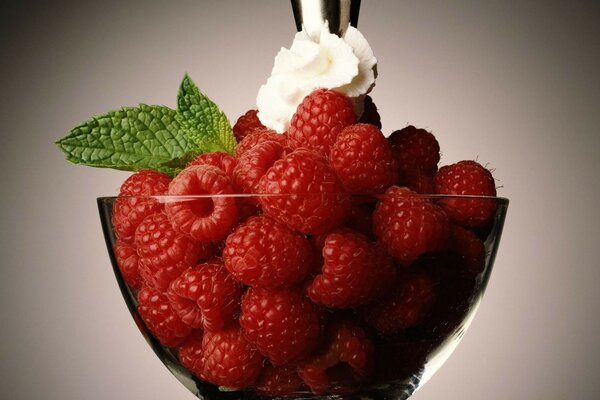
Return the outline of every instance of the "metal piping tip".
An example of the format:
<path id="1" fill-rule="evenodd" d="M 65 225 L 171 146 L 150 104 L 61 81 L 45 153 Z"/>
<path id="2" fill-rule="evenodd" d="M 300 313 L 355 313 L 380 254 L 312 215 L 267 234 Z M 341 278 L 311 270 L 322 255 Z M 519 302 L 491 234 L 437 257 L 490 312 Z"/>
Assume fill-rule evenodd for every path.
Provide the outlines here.
<path id="1" fill-rule="evenodd" d="M 326 21 L 328 21 L 330 32 L 343 37 L 349 25 L 356 27 L 357 25 L 361 0 L 291 0 L 293 12 L 297 30 L 300 31 L 304 28 L 312 38 L 320 31 Z"/>

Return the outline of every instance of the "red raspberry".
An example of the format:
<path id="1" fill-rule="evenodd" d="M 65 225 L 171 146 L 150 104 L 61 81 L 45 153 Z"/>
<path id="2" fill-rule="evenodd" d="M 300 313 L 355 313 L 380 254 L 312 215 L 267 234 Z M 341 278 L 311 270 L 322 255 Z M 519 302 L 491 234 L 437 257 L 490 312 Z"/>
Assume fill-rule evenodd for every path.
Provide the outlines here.
<path id="1" fill-rule="evenodd" d="M 348 230 L 339 230 L 327 235 L 323 247 L 324 264 L 321 273 L 317 275 L 307 289 L 308 297 L 317 304 L 332 308 L 345 308 L 361 305 L 377 297 L 383 289 L 382 285 L 396 277 L 396 270 L 392 265 L 392 261 L 383 248 L 375 246 L 364 235 Z"/>
<path id="2" fill-rule="evenodd" d="M 495 182 L 490 171 L 475 161 L 465 160 L 454 164 L 442 167 L 434 176 L 434 188 L 436 193 L 452 195 L 496 196 Z M 492 199 L 447 198 L 439 200 L 442 206 L 453 220 L 459 224 L 469 227 L 479 227 L 487 224 L 496 211 L 496 202 Z"/>
<path id="3" fill-rule="evenodd" d="M 345 96 L 332 90 L 317 89 L 303 99 L 292 117 L 289 130 L 289 140 L 293 148 L 306 147 L 313 150 L 326 157 L 328 156 L 331 148 L 342 129 L 356 122 L 356 115 L 349 99 Z"/>
<path id="4" fill-rule="evenodd" d="M 138 271 L 139 263 L 139 258 L 135 246 L 121 240 L 122 239 L 117 239 L 114 245 L 114 253 L 116 261 L 122 276 L 127 285 L 136 290 L 141 289 L 143 281 Z"/>
<path id="5" fill-rule="evenodd" d="M 381 119 L 378 110 L 371 97 L 367 95 L 364 100 L 364 110 L 358 122 L 361 123 L 365 123 L 373 125 L 380 129 L 382 128 Z"/>
<path id="6" fill-rule="evenodd" d="M 199 241 L 218 241 L 225 238 L 237 221 L 238 215 L 238 209 L 235 197 L 227 196 L 235 193 L 231 179 L 219 168 L 209 165 L 197 165 L 185 169 L 174 179 L 170 185 L 168 194 L 178 196 L 211 195 L 209 197 L 170 202 L 165 205 L 166 212 L 176 229 Z"/>
<path id="7" fill-rule="evenodd" d="M 433 134 L 423 129 L 418 129 L 411 125 L 394 132 L 390 135 L 389 140 L 392 145 L 395 154 L 398 161 L 400 170 L 402 174 L 412 171 L 419 171 L 429 176 L 433 176 L 437 170 L 437 165 L 440 159 L 440 149 L 439 144 Z"/>
<path id="8" fill-rule="evenodd" d="M 159 341 L 163 345 L 167 347 L 172 347 L 176 346 L 180 343 L 190 334 L 192 329 L 180 319 L 165 295 L 157 290 L 147 286 L 145 286 L 139 291 L 137 299 L 138 303 L 137 308 L 138 312 L 148 329 Z"/>
<path id="9" fill-rule="evenodd" d="M 379 201 L 373 214 L 374 229 L 377 236 L 387 247 L 390 254 L 402 264 L 409 265 L 421 255 L 430 251 L 441 250 L 449 234 L 449 225 L 448 218 L 442 209 L 428 200 L 409 189 L 392 186 L 386 192 Z"/>
<path id="10" fill-rule="evenodd" d="M 259 119 L 257 115 L 258 110 L 252 109 L 247 111 L 244 115 L 240 116 L 232 128 L 236 139 L 238 143 L 242 141 L 251 131 L 257 128 L 264 128 L 264 126 Z"/>
<path id="11" fill-rule="evenodd" d="M 258 193 L 258 183 L 260 179 L 275 162 L 286 154 L 286 148 L 282 147 L 279 143 L 272 141 L 265 141 L 257 144 L 245 152 L 239 159 L 233 175 L 235 184 L 237 188 L 241 189 L 243 193 L 252 194 Z M 251 199 L 257 201 L 255 197 Z"/>
<path id="12" fill-rule="evenodd" d="M 172 282 L 167 292 L 168 297 L 173 307 L 184 322 L 194 328 L 202 328 L 206 331 L 217 331 L 234 321 L 239 312 L 239 304 L 242 292 L 241 287 L 225 269 L 222 260 L 215 258 L 209 261 L 187 270 Z"/>
<path id="13" fill-rule="evenodd" d="M 179 347 L 179 357 L 183 366 L 190 370 L 199 378 L 215 385 L 238 389 L 247 388 L 255 382 L 261 371 L 264 358 L 248 342 L 244 337 L 239 327 L 235 325 L 224 330 L 215 332 L 205 332 L 200 342 L 200 336 L 193 336 Z"/>
<path id="14" fill-rule="evenodd" d="M 302 380 L 297 373 L 297 367 L 293 365 L 273 366 L 268 364 L 264 367 L 260 376 L 255 385 L 255 389 L 260 395 L 275 396 L 283 396 L 295 393 L 299 394 L 305 387 Z"/>
<path id="15" fill-rule="evenodd" d="M 346 127 L 341 131 L 331 149 L 329 160 L 348 192 L 363 194 L 384 192 L 389 187 L 397 182 L 397 166 L 391 146 L 379 129 L 369 124 L 355 124 Z"/>
<path id="16" fill-rule="evenodd" d="M 308 240 L 302 235 L 293 231 L 286 226 L 264 215 L 249 218 L 246 222 L 240 225 L 228 236 L 223 253 L 225 266 L 235 279 L 247 285 L 271 288 L 280 287 L 289 287 L 301 282 L 306 276 L 311 268 L 311 246 Z"/>
<path id="17" fill-rule="evenodd" d="M 281 146 L 286 147 L 288 146 L 288 138 L 286 134 L 280 134 L 273 130 L 266 128 L 260 128 L 254 130 L 247 135 L 241 142 L 239 142 L 236 148 L 236 157 L 239 158 L 247 151 L 256 145 L 263 142 L 268 141 L 274 141 L 280 144 Z"/>
<path id="18" fill-rule="evenodd" d="M 171 179 L 168 175 L 152 170 L 140 170 L 127 178 L 123 183 L 120 188 L 119 196 L 142 196 L 163 195 L 167 192 Z"/>
<path id="19" fill-rule="evenodd" d="M 214 249 L 213 244 L 196 242 L 184 235 L 175 231 L 164 212 L 147 216 L 139 225 L 135 235 L 135 242 L 140 259 L 139 270 L 142 277 L 146 283 L 161 291 L 165 291 L 171 282 L 176 278 L 186 269 L 194 265 L 201 259 L 205 259 L 212 256 Z"/>
<path id="20" fill-rule="evenodd" d="M 141 170 L 127 178 L 121 186 L 119 196 L 132 196 L 134 197 L 117 198 L 113 204 L 112 219 L 113 226 L 116 236 L 126 242 L 133 243 L 135 231 L 140 222 L 147 216 L 159 212 L 163 209 L 163 205 L 156 200 L 145 196 L 163 195 L 167 193 L 168 187 L 171 181 L 170 177 L 162 173 L 150 170 Z"/>
<path id="21" fill-rule="evenodd" d="M 477 237 L 475 233 L 457 225 L 453 225 L 451 230 L 450 249 L 461 257 L 464 265 L 468 271 L 470 271 L 476 274 L 483 272 L 485 265 L 486 252 L 484 243 Z"/>
<path id="22" fill-rule="evenodd" d="M 280 365 L 297 360 L 312 351 L 316 344 L 320 331 L 320 317 L 315 307 L 297 291 L 269 289 L 250 287 L 242 298 L 242 310 L 239 321 L 247 339 L 264 355 L 275 365 Z"/>
<path id="23" fill-rule="evenodd" d="M 237 161 L 234 157 L 224 152 L 212 152 L 208 153 L 205 153 L 198 156 L 188 163 L 186 167 L 189 167 L 195 165 L 211 165 L 216 167 L 222 170 L 228 176 L 233 179 L 233 173 L 235 166 L 236 168 Z"/>
<path id="24" fill-rule="evenodd" d="M 404 329 L 415 326 L 422 322 L 432 307 L 435 301 L 434 283 L 430 276 L 426 273 L 422 271 L 415 271 L 411 269 L 407 271 L 399 277 L 395 285 L 396 289 L 391 295 L 380 303 L 364 308 L 361 312 L 365 317 L 366 322 L 383 334 L 393 334 L 399 332 Z"/>
<path id="25" fill-rule="evenodd" d="M 267 196 L 258 198 L 265 213 L 294 229 L 306 234 L 316 234 L 325 232 L 342 223 L 348 214 L 351 205 L 350 198 L 345 192 L 339 179 L 326 160 L 310 150 L 304 149 L 297 149 L 275 163 L 259 181 L 259 191 L 265 194 L 282 196 Z"/>
<path id="26" fill-rule="evenodd" d="M 323 394 L 329 389 L 332 383 L 328 374 L 329 369 L 341 363 L 347 363 L 352 370 L 353 376 L 359 381 L 368 379 L 372 372 L 374 361 L 374 347 L 364 330 L 354 323 L 347 321 L 336 321 L 329 328 L 330 341 L 325 349 L 299 365 L 298 370 L 299 375 L 315 394 Z"/>

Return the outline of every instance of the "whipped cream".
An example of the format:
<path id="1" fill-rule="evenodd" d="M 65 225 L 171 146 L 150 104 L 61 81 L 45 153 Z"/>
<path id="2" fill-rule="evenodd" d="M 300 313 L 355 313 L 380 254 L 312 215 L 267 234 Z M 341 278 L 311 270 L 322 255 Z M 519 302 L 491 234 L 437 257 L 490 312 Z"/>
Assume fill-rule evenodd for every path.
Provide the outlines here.
<path id="1" fill-rule="evenodd" d="M 285 132 L 289 127 L 291 118 L 304 98 L 314 90 L 319 88 L 332 89 L 348 96 L 353 103 L 358 116 L 362 114 L 364 96 L 371 91 L 375 84 L 377 61 L 366 39 L 356 28 L 349 26 L 343 38 L 329 32 L 327 21 L 318 32 L 308 32 L 304 29 L 296 34 L 290 49 L 281 48 L 275 59 L 271 75 L 266 82 L 259 90 L 257 98 L 258 117 L 262 124 L 280 133 Z"/>

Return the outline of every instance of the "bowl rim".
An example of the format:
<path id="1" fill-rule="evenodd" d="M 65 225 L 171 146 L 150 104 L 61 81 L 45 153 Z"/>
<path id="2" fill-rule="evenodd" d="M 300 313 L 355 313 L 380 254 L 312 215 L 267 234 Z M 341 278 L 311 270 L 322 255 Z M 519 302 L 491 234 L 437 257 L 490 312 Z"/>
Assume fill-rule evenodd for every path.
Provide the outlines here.
<path id="1" fill-rule="evenodd" d="M 187 195 L 155 195 L 133 196 L 100 196 L 95 199 L 103 202 L 121 199 L 131 199 L 135 198 L 144 199 L 155 199 L 160 202 L 183 201 L 189 201 L 199 199 L 222 198 L 251 198 L 260 197 L 264 198 L 271 197 L 285 197 L 308 196 L 326 196 L 347 195 L 353 198 L 366 198 L 379 200 L 386 198 L 396 198 L 400 196 L 385 193 L 377 194 L 339 193 L 298 193 L 270 194 L 260 193 L 256 194 L 238 193 L 231 193 L 227 194 L 209 194 Z M 502 205 L 508 205 L 510 201 L 508 197 L 496 196 L 466 195 L 449 194 L 416 194 L 420 198 L 441 200 L 446 199 L 483 199 L 492 200 Z"/>

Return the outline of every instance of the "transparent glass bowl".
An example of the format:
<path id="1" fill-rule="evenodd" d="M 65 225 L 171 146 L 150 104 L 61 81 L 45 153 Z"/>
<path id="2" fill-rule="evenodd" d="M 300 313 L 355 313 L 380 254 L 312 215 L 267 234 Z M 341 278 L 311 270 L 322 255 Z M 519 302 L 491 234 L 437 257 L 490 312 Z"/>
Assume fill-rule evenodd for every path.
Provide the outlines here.
<path id="1" fill-rule="evenodd" d="M 421 195 L 429 202 L 443 207 L 468 202 L 485 201 L 494 208 L 493 216 L 484 222 L 470 224 L 468 238 L 476 237 L 476 245 L 456 245 L 451 228 L 447 244 L 436 250 L 423 253 L 409 265 L 393 262 L 400 278 L 394 282 L 386 295 L 372 303 L 383 304 L 400 291 L 407 290 L 403 283 L 416 273 L 426 275 L 432 284 L 432 299 L 426 307 L 417 308 L 423 314 L 407 327 L 384 333 L 369 323 L 369 305 L 336 310 L 322 307 L 321 336 L 313 353 L 293 362 L 292 368 L 297 368 L 316 354 L 323 354 L 332 338 L 327 329 L 341 320 L 360 327 L 372 344 L 371 361 L 368 376 L 359 378 L 344 361 L 326 371 L 330 384 L 326 390 L 316 392 L 304 384 L 289 392 L 268 392 L 258 384 L 240 389 L 221 387 L 207 382 L 182 365 L 179 356 L 179 344 L 169 347 L 161 344 L 138 311 L 139 282 L 132 286 L 131 271 L 138 265 L 120 266 L 115 251 L 118 238 L 112 221 L 115 202 L 129 202 L 132 214 L 142 205 L 150 201 L 157 212 L 163 212 L 164 206 L 189 202 L 197 202 L 196 212 L 210 212 L 225 199 L 238 205 L 241 222 L 251 214 L 261 213 L 257 206 L 266 196 L 233 195 L 207 196 L 161 196 L 133 198 L 103 197 L 97 199 L 105 238 L 114 272 L 126 303 L 138 327 L 152 349 L 170 371 L 198 398 L 211 399 L 266 399 L 282 397 L 298 398 L 391 399 L 405 399 L 426 382 L 450 355 L 463 337 L 478 307 L 490 276 L 500 239 L 508 205 L 508 199 L 496 197 Z M 353 212 L 339 228 L 361 231 L 375 243 L 378 239 L 371 231 L 370 213 L 386 195 L 371 196 L 358 195 L 352 196 Z M 305 293 L 306 285 L 319 271 L 322 261 L 315 261 L 316 268 L 295 290 Z M 319 260 L 319 235 L 305 235 Z M 224 246 L 224 240 L 213 244 L 215 256 L 220 256 Z M 406 304 L 404 311 L 417 301 L 409 296 L 400 296 Z M 275 196 L 286 202 L 285 196 Z M 123 228 L 118 226 L 117 231 L 122 232 Z M 295 195 L 297 200 L 304 195 Z"/>

